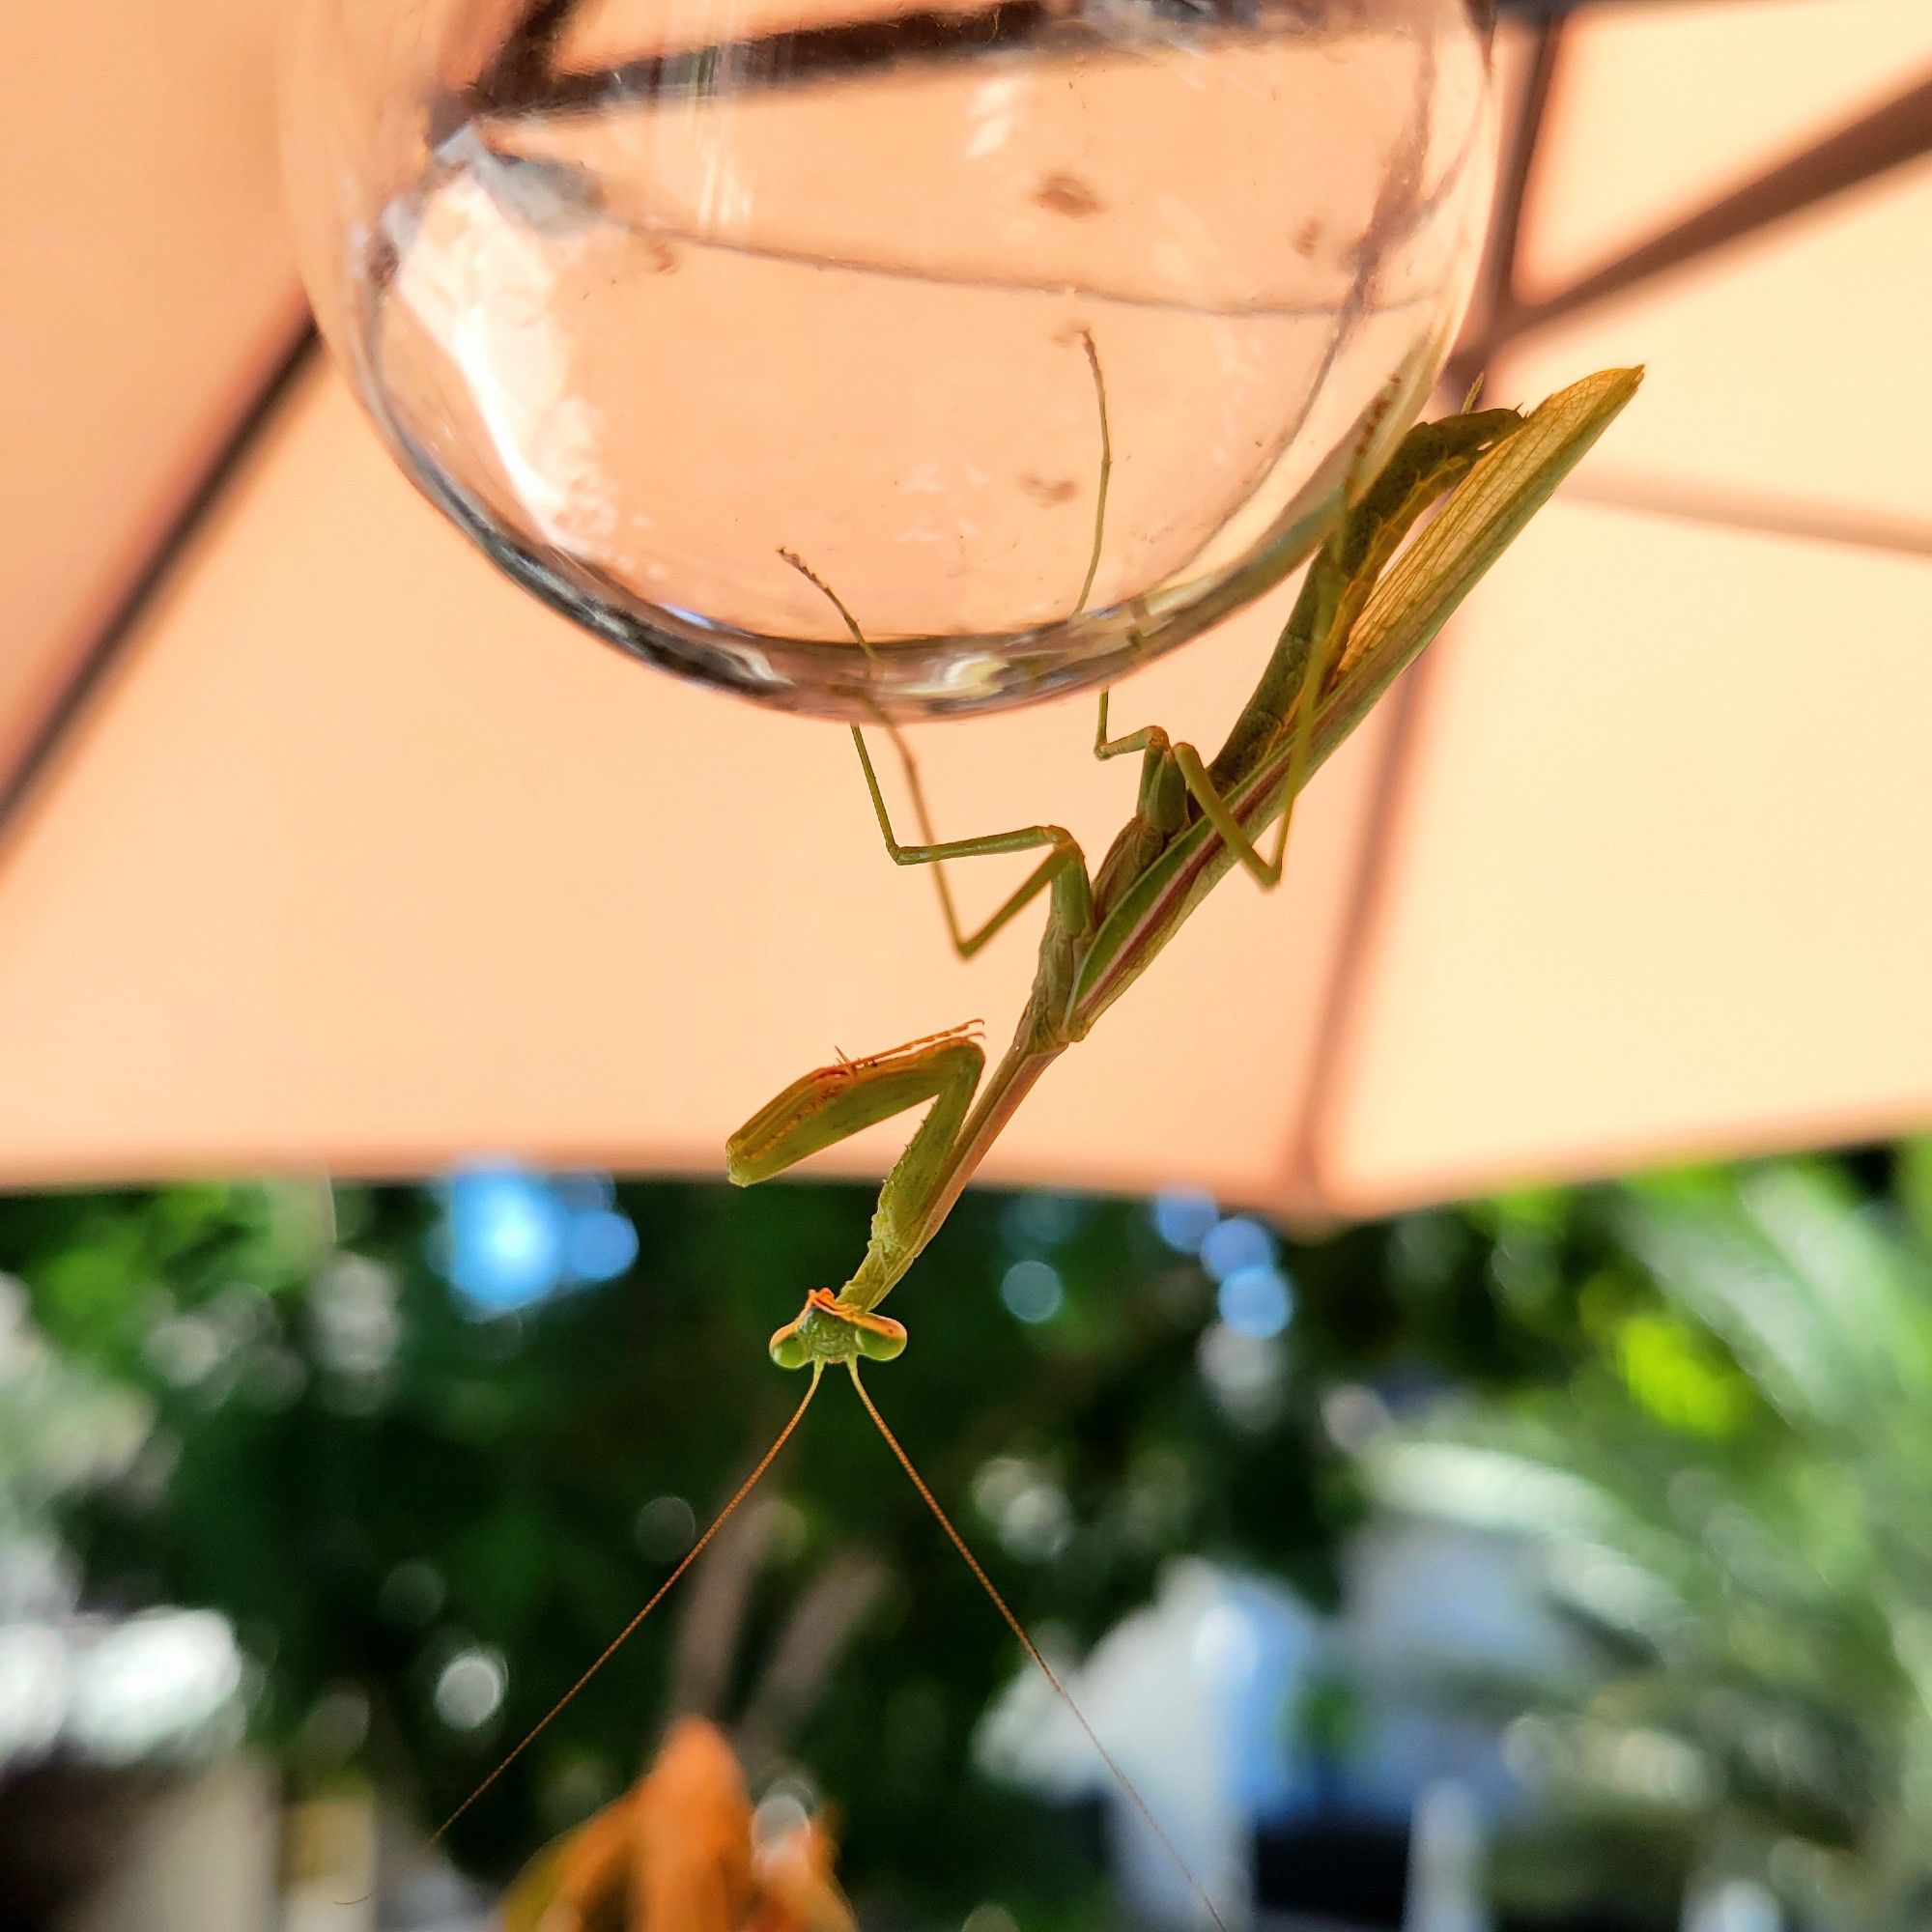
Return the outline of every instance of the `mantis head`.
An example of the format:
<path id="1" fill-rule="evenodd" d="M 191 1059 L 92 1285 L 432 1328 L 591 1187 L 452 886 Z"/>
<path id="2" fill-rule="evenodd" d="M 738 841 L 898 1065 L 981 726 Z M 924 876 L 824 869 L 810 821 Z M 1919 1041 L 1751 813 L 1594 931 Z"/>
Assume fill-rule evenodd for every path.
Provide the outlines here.
<path id="1" fill-rule="evenodd" d="M 903 1351 L 907 1338 L 905 1328 L 895 1321 L 841 1303 L 829 1289 L 812 1290 L 799 1318 L 775 1332 L 768 1347 L 773 1360 L 781 1369 L 795 1370 L 817 1364 L 847 1362 L 860 1358 L 875 1361 L 892 1360 Z"/>

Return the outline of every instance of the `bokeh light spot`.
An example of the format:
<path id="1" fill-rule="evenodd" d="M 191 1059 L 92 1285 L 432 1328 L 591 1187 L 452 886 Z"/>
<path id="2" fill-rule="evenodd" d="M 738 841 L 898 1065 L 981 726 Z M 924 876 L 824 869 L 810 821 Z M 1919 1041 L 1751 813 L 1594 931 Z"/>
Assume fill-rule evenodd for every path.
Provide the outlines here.
<path id="1" fill-rule="evenodd" d="M 439 1675 L 434 1692 L 434 1703 L 438 1715 L 451 1729 L 473 1730 L 487 1723 L 500 1708 L 507 1689 L 507 1669 L 501 1657 L 493 1651 L 470 1647 L 459 1653 L 446 1663 Z"/>
<path id="2" fill-rule="evenodd" d="M 1288 1324 L 1293 1308 L 1290 1284 L 1277 1268 L 1266 1264 L 1241 1267 L 1222 1280 L 1216 1301 L 1222 1321 L 1240 1334 L 1263 1339 L 1278 1335 Z"/>
<path id="3" fill-rule="evenodd" d="M 1164 1191 L 1155 1198 L 1151 1211 L 1156 1232 L 1167 1245 L 1179 1253 L 1195 1254 L 1220 1218 L 1218 1206 L 1209 1195 L 1198 1190 L 1176 1189 Z"/>
<path id="4" fill-rule="evenodd" d="M 1017 1320 L 1029 1325 L 1038 1325 L 1051 1320 L 1060 1312 L 1065 1300 L 1064 1285 L 1058 1272 L 1048 1264 L 1036 1260 L 1024 1260 L 1009 1267 L 1003 1278 L 1000 1293 L 1003 1303 Z"/>
<path id="5" fill-rule="evenodd" d="M 1218 1222 L 1202 1239 L 1199 1252 L 1203 1266 L 1215 1281 L 1222 1282 L 1242 1269 L 1273 1264 L 1279 1247 L 1272 1233 L 1259 1222 L 1247 1217 L 1231 1217 Z"/>

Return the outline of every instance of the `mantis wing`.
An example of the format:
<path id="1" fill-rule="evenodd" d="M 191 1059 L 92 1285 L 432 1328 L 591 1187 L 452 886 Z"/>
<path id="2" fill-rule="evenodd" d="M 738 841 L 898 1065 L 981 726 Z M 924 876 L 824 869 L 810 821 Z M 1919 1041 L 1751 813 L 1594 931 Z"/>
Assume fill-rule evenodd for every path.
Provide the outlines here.
<path id="1" fill-rule="evenodd" d="M 1378 582 L 1351 629 L 1322 702 L 1317 749 L 1330 749 L 1351 730 L 1400 670 L 1421 651 L 1634 394 L 1642 380 L 1641 368 L 1603 370 L 1550 396 L 1474 465 L 1434 519 Z"/>

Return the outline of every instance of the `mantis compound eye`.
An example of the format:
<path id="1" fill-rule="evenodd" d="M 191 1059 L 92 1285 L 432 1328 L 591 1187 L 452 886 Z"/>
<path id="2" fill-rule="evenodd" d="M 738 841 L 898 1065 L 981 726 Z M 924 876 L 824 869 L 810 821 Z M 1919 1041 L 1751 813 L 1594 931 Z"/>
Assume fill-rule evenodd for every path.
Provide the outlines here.
<path id="1" fill-rule="evenodd" d="M 803 1319 L 777 1329 L 769 1341 L 769 1352 L 772 1360 L 781 1370 L 795 1371 L 808 1367 L 813 1358 L 801 1333 Z"/>
<path id="2" fill-rule="evenodd" d="M 867 1315 L 855 1321 L 860 1353 L 871 1361 L 887 1361 L 895 1359 L 904 1351 L 908 1335 L 903 1325 L 889 1318 Z"/>

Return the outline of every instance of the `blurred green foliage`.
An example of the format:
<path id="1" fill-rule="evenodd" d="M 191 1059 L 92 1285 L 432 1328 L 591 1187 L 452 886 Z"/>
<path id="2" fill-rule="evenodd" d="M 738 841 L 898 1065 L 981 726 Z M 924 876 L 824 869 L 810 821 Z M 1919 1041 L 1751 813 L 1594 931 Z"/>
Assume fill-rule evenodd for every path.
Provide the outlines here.
<path id="1" fill-rule="evenodd" d="M 1545 1257 L 1538 1270 L 1577 1285 L 1575 1363 L 1556 1380 L 1452 1405 L 1378 1442 L 1368 1456 L 1376 1489 L 1389 1504 L 1531 1542 L 1545 1587 L 1578 1640 L 1565 1664 L 1462 1688 L 1508 1718 L 1518 1763 L 1556 1803 L 1547 1830 L 1523 1846 L 1518 1872 L 1543 1892 L 1677 1883 L 1689 1874 L 1756 1878 L 1809 1921 L 1846 1932 L 1902 1932 L 1932 1916 L 1932 1146 L 1853 1163 L 1789 1160 L 1581 1192 L 1522 1220 L 1506 1206 L 1493 1210 L 1499 1254 L 1513 1239 Z"/>
<path id="2" fill-rule="evenodd" d="M 1746 1871 L 1845 1932 L 1921 1924 L 1932 1889 L 1932 1152 L 1784 1162 L 1435 1210 L 1284 1251 L 1296 1313 L 1235 1397 L 1214 1376 L 1214 1287 L 1133 1202 L 970 1193 L 893 1305 L 913 1344 L 870 1387 L 1025 1620 L 1077 1648 L 1149 1598 L 1161 1564 L 1180 1552 L 1234 1557 L 1327 1601 L 1339 1544 L 1377 1501 L 1528 1540 L 1574 1643 L 1562 1667 L 1459 1686 L 1508 1725 L 1514 1761 L 1553 1804 L 1510 1869 L 1518 1901 L 1552 1909 L 1593 1896 L 1666 1912 L 1688 1874 Z M 45 1362 L 0 1383 L 0 1440 L 42 1444 L 2 1490 L 10 1533 L 53 1510 L 100 1608 L 167 1601 L 224 1609 L 258 1667 L 255 1723 L 299 1785 L 371 1769 L 429 1826 L 447 1814 L 634 1612 L 773 1435 L 800 1390 L 766 1362 L 764 1337 L 860 1249 L 871 1203 L 865 1189 L 797 1184 L 753 1192 L 667 1182 L 619 1189 L 641 1249 L 627 1276 L 516 1316 L 479 1317 L 436 1271 L 440 1198 L 430 1189 L 230 1185 L 0 1200 L 0 1267 L 23 1282 Z M 854 1892 L 914 1923 L 942 1923 L 991 1898 L 1028 1924 L 1099 1924 L 1098 1869 L 1082 1829 L 980 1777 L 970 1759 L 975 1726 L 1016 1664 L 1015 1649 L 841 1385 L 831 1384 L 778 1470 L 731 1614 L 699 1573 L 458 1828 L 458 1856 L 499 1876 L 633 1777 L 709 1643 L 710 1703 L 752 1723 L 841 1816 Z M 1281 1720 L 1320 1751 L 1347 1757 L 1356 1706 L 1350 1684 L 1322 1676 Z M 1001 1303 L 1001 1278 L 1019 1261 L 1050 1264 L 1064 1292 L 1050 1320 L 1022 1323 Z M 74 1452 L 100 1419 L 121 1431 L 113 1456 Z M 46 1436 L 50 1390 L 89 1424 Z M 482 1722 L 473 1696 L 501 1665 L 505 1695 Z M 1380 1402 L 1335 1406 L 1337 1388 L 1360 1380 Z M 1397 1417 L 1364 1446 L 1361 1415 Z"/>
<path id="3" fill-rule="evenodd" d="M 258 1730 L 302 1782 L 371 1765 L 427 1825 L 443 1817 L 627 1620 L 769 1440 L 802 1389 L 768 1364 L 764 1339 L 814 1284 L 840 1280 L 863 1244 L 871 1199 L 858 1187 L 624 1186 L 642 1247 L 628 1276 L 517 1316 L 478 1318 L 431 1265 L 439 1205 L 429 1190 L 234 1185 L 0 1201 L 0 1265 L 25 1282 L 39 1324 L 63 1355 L 152 1406 L 154 1433 L 123 1478 L 75 1492 L 65 1524 L 98 1605 L 171 1601 L 224 1609 L 259 1668 Z M 1335 1540 L 1357 1507 L 1348 1463 L 1321 1431 L 1318 1397 L 1334 1376 L 1385 1359 L 1419 1324 L 1389 1293 L 1388 1235 L 1363 1232 L 1290 1256 L 1303 1314 L 1233 1413 L 1198 1366 L 1214 1293 L 1196 1263 L 1168 1250 L 1135 1203 L 972 1194 L 893 1303 L 914 1338 L 905 1358 L 870 1378 L 878 1402 L 1028 1622 L 1084 1644 L 1149 1597 L 1160 1564 L 1179 1551 L 1243 1556 L 1325 1596 Z M 831 1383 L 772 1480 L 785 1503 L 750 1599 L 723 1703 L 740 1707 L 823 1578 L 863 1566 L 878 1583 L 851 1643 L 809 1688 L 784 1747 L 843 1816 L 849 1881 L 923 1918 L 996 1898 L 1027 1922 L 1074 1910 L 1098 1882 L 1082 1835 L 971 1770 L 973 1727 L 1016 1664 L 1015 1649 L 844 1388 Z M 675 1598 L 458 1828 L 457 1855 L 498 1874 L 629 1781 L 664 1722 L 681 1605 Z M 467 1729 L 437 1707 L 449 1664 L 473 1653 L 508 1672 L 501 1709 Z M 1001 1277 L 1019 1259 L 1049 1261 L 1065 1292 L 1052 1320 L 1026 1326 L 1000 1304 Z M 1480 1283 L 1445 1323 L 1485 1322 Z"/>

